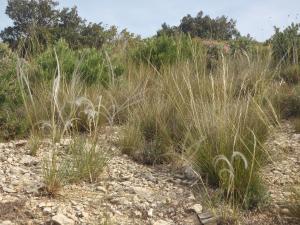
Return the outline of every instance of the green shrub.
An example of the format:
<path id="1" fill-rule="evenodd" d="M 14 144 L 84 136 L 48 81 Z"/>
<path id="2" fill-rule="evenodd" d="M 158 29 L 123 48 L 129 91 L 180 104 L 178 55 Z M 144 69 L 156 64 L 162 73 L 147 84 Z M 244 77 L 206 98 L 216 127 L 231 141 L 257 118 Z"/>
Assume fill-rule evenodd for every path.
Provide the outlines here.
<path id="1" fill-rule="evenodd" d="M 176 61 L 177 53 L 177 48 L 174 39 L 166 36 L 160 36 L 162 37 L 155 38 L 151 38 L 141 43 L 141 46 L 137 50 L 134 55 L 134 58 L 138 61 L 140 60 L 147 63 L 150 63 L 157 68 L 159 68 L 164 64 L 170 64 L 175 62 Z"/>
<path id="2" fill-rule="evenodd" d="M 1 45 L 0 50 L 0 130 L 1 128 L 0 137 L 2 139 L 8 139 L 17 137 L 25 135 L 28 128 L 28 124 L 26 120 L 23 107 L 21 93 L 18 84 L 16 72 L 17 66 L 17 59 L 16 55 L 6 48 L 6 46 Z"/>
<path id="3" fill-rule="evenodd" d="M 161 36 L 150 38 L 140 43 L 140 45 L 133 52 L 133 57 L 135 61 L 139 62 L 141 61 L 147 64 L 149 63 L 156 68 L 159 69 L 163 66 L 173 65 L 176 62 L 183 60 L 191 59 L 193 55 L 197 55 L 201 49 L 201 45 L 200 42 L 191 40 L 188 36 L 184 35 L 172 37 L 164 35 Z"/>
<path id="4" fill-rule="evenodd" d="M 76 55 L 75 51 L 69 48 L 68 44 L 63 40 L 59 40 L 53 47 L 49 47 L 46 51 L 37 56 L 35 60 L 37 64 L 36 73 L 32 79 L 37 79 L 40 81 L 46 80 L 50 81 L 51 80 L 55 77 L 57 68 L 57 64 L 55 56 L 55 52 L 56 52 L 59 60 L 60 65 L 60 69 L 63 76 L 69 80 L 71 79 L 76 67 L 76 66 L 79 62 Z"/>
<path id="5" fill-rule="evenodd" d="M 80 52 L 80 55 L 82 55 L 82 61 L 80 65 L 79 66 L 79 72 L 82 78 L 87 84 L 92 85 L 90 84 L 100 83 L 106 86 L 110 83 L 111 72 L 107 63 L 105 57 L 101 51 L 94 49 L 85 49 Z"/>
<path id="6" fill-rule="evenodd" d="M 248 52 L 252 50 L 253 50 L 254 45 L 254 41 L 250 38 L 252 37 L 241 37 L 234 40 L 230 41 L 230 50 L 232 55 L 238 54 L 240 52 Z"/>
<path id="7" fill-rule="evenodd" d="M 90 48 L 87 48 L 79 50 L 73 50 L 69 47 L 65 41 L 61 40 L 52 47 L 50 47 L 44 52 L 39 55 L 37 55 L 35 59 L 37 66 L 34 71 L 35 73 L 31 78 L 34 80 L 44 81 L 47 80 L 49 81 L 53 79 L 56 73 L 57 68 L 57 64 L 55 56 L 56 51 L 60 65 L 60 68 L 62 75 L 67 81 L 71 80 L 75 73 L 79 73 L 81 78 L 87 85 L 98 84 L 102 84 L 103 86 L 107 86 L 111 80 L 114 73 L 115 78 L 121 76 L 124 72 L 124 66 L 120 63 L 111 62 L 104 53 L 104 51 Z"/>
<path id="8" fill-rule="evenodd" d="M 275 33 L 271 39 L 273 56 L 274 63 L 277 64 L 282 62 L 286 64 L 298 64 L 299 62 L 300 50 L 299 52 L 300 46 L 300 37 L 298 33 L 299 33 L 299 24 L 296 24 L 292 23 L 291 25 L 286 28 L 282 31 L 280 31 L 280 29 L 275 27 Z"/>

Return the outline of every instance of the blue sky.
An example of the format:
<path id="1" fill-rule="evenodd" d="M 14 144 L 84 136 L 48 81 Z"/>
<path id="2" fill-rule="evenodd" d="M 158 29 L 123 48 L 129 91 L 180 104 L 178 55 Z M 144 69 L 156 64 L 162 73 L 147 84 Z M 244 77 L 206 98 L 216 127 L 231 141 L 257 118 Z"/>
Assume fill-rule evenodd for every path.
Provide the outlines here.
<path id="1" fill-rule="evenodd" d="M 285 27 L 292 22 L 296 22 L 300 23 L 300 0 L 207 0 L 153 0 L 149 1 L 143 0 L 59 0 L 60 7 L 69 7 L 77 5 L 80 16 L 92 22 L 102 22 L 108 25 L 115 25 L 122 29 L 127 27 L 129 31 L 140 34 L 144 37 L 150 36 L 156 33 L 162 23 L 166 22 L 171 25 L 178 25 L 181 18 L 187 14 L 196 15 L 201 9 L 204 13 L 214 17 L 224 15 L 237 20 L 237 26 L 241 33 L 245 35 L 249 33 L 258 40 L 262 41 L 270 37 L 273 33 L 273 26 Z M 7 0 L 0 0 L 0 30 L 11 23 L 10 19 L 4 14 L 6 8 Z"/>

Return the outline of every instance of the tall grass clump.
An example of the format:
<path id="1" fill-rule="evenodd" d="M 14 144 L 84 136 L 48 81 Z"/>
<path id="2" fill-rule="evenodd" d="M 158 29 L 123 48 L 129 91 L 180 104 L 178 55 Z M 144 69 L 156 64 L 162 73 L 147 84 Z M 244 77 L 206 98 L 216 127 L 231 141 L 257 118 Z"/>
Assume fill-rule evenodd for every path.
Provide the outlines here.
<path id="1" fill-rule="evenodd" d="M 40 144 L 40 139 L 38 135 L 36 134 L 31 134 L 28 141 L 27 146 L 29 150 L 29 154 L 33 156 L 36 156 L 37 155 L 41 142 Z"/>
<path id="2" fill-rule="evenodd" d="M 148 99 L 144 99 L 142 103 L 135 108 L 132 113 L 127 125 L 124 129 L 125 135 L 121 140 L 121 144 L 123 152 L 131 155 L 138 161 L 148 164 L 157 164 L 171 161 L 175 156 L 174 154 L 176 150 L 180 150 L 184 137 L 184 132 L 185 128 L 180 119 L 176 118 L 175 108 L 170 105 L 170 101 L 165 100 L 155 96 L 152 100 Z"/>
<path id="3" fill-rule="evenodd" d="M 82 137 L 77 137 L 79 138 L 74 138 L 73 143 L 69 146 L 68 151 L 68 158 L 64 163 L 64 176 L 67 181 L 72 183 L 76 182 L 85 181 L 92 183 L 97 182 L 105 167 L 108 161 L 109 157 L 107 152 L 104 147 L 100 147 L 95 141 L 89 141 Z"/>
<path id="4" fill-rule="evenodd" d="M 44 187 L 46 194 L 47 194 L 51 196 L 55 196 L 58 194 L 62 187 L 64 183 L 64 176 L 60 165 L 58 161 L 57 156 L 56 154 L 53 154 L 51 158 L 52 159 L 45 159 L 43 163 L 43 174 L 45 189 Z"/>
<path id="5" fill-rule="evenodd" d="M 269 98 L 270 89 L 269 58 L 260 59 L 258 55 L 245 54 L 234 59 L 220 51 L 220 59 L 217 67 L 213 70 L 207 70 L 207 55 L 194 54 L 192 58 L 181 61 L 174 65 L 166 66 L 160 71 L 153 70 L 144 98 L 136 110 L 131 111 L 131 119 L 128 125 L 121 143 L 124 151 L 131 154 L 140 160 L 153 163 L 169 161 L 171 156 L 171 160 L 185 157 L 202 176 L 206 178 L 211 185 L 220 187 L 224 192 L 224 197 L 234 204 L 241 204 L 247 208 L 254 207 L 259 201 L 263 199 L 264 189 L 258 174 L 259 169 L 266 153 L 263 148 L 263 143 L 267 136 L 270 128 L 277 120 L 276 114 Z"/>
<path id="6" fill-rule="evenodd" d="M 274 106 L 276 109 L 281 118 L 285 119 L 292 118 L 299 118 L 300 116 L 300 86 L 298 85 L 293 86 L 281 85 L 272 97 L 272 101 L 274 102 Z"/>
<path id="7" fill-rule="evenodd" d="M 108 156 L 104 148 L 100 148 L 98 144 L 98 137 L 101 125 L 107 124 L 113 125 L 110 112 L 102 102 L 103 97 L 99 89 L 93 95 L 87 93 L 87 89 L 91 87 L 83 81 L 75 68 L 70 81 L 64 74 L 61 69 L 61 65 L 59 57 L 54 49 L 54 55 L 56 62 L 56 68 L 50 83 L 47 79 L 37 82 L 30 79 L 32 68 L 28 67 L 27 61 L 21 60 L 18 61 L 18 71 L 17 76 L 26 113 L 31 125 L 32 134 L 38 134 L 42 137 L 50 137 L 52 141 L 50 158 L 44 160 L 44 176 L 45 190 L 51 195 L 55 195 L 65 183 L 83 181 L 96 182 L 103 170 L 108 160 Z M 59 143 L 65 138 L 71 138 L 73 142 L 69 148 L 69 151 L 65 152 L 59 147 Z M 32 154 L 36 154 L 35 143 L 33 144 Z M 78 135 L 85 135 L 87 138 L 77 138 Z M 100 81 L 98 87 L 104 88 Z M 88 95 L 95 97 L 91 100 Z"/>
<path id="8" fill-rule="evenodd" d="M 118 57 L 109 55 L 110 50 L 83 49 L 77 50 L 71 50 L 64 41 L 61 40 L 53 46 L 27 60 L 21 59 L 17 60 L 17 65 L 18 83 L 20 87 L 20 99 L 23 99 L 26 115 L 32 130 L 41 130 L 48 135 L 52 135 L 52 139 L 58 140 L 64 135 L 74 131 L 80 132 L 85 131 L 90 132 L 90 123 L 95 115 L 95 111 L 99 111 L 98 120 L 98 124 L 111 124 L 116 121 L 124 121 L 127 117 L 125 111 L 128 105 L 132 104 L 136 99 L 137 93 L 136 88 L 127 82 L 121 82 L 122 75 L 125 70 L 122 66 L 122 62 L 117 60 Z"/>
<path id="9" fill-rule="evenodd" d="M 258 72 L 256 60 L 254 58 L 250 64 L 246 56 L 239 61 L 228 61 L 224 56 L 221 69 L 210 75 L 201 74 L 200 70 L 198 75 L 191 74 L 190 67 L 185 67 L 185 71 L 174 78 L 173 86 L 177 87 L 177 94 L 174 90 L 174 102 L 182 112 L 185 107 L 191 114 L 191 124 L 188 126 L 193 128 L 188 133 L 188 143 L 185 147 L 195 166 L 201 174 L 205 176 L 210 184 L 220 186 L 226 193 L 226 198 L 233 203 L 241 203 L 247 208 L 255 206 L 262 198 L 263 192 L 263 188 L 257 173 L 262 162 L 264 153 L 262 144 L 266 138 L 270 127 L 276 118 L 273 114 L 274 110 L 270 103 L 267 92 L 268 84 L 265 67 L 261 67 Z M 239 84 L 235 84 L 237 77 L 244 77 Z M 246 66 L 243 68 L 237 68 L 235 63 Z M 247 61 L 248 65 L 242 62 Z"/>
<path id="10" fill-rule="evenodd" d="M 282 69 L 279 75 L 279 79 L 280 78 L 286 83 L 290 85 L 297 85 L 299 83 L 300 79 L 300 66 L 297 64 L 293 64 L 295 65 L 290 65 L 283 68 Z"/>

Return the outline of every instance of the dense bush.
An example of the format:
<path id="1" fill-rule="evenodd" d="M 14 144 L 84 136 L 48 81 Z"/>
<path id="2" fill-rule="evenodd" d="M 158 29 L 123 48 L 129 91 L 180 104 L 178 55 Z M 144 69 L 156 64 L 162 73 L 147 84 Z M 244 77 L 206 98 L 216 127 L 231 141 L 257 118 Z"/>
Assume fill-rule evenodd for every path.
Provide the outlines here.
<path id="1" fill-rule="evenodd" d="M 280 29 L 275 27 L 275 33 L 271 39 L 273 56 L 274 61 L 276 64 L 282 62 L 289 64 L 299 64 L 300 48 L 300 47 L 299 24 L 293 24 L 292 22 L 292 24 L 282 31 L 280 31 Z"/>
<path id="2" fill-rule="evenodd" d="M 114 65 L 114 61 L 108 61 L 107 57 L 103 51 L 91 48 L 87 48 L 79 50 L 71 50 L 68 45 L 65 41 L 61 40 L 55 44 L 56 45 L 48 49 L 34 59 L 37 65 L 33 79 L 42 80 L 49 80 L 53 79 L 57 71 L 57 63 L 55 53 L 56 52 L 59 62 L 60 66 L 60 70 L 64 78 L 66 78 L 69 82 L 74 74 L 75 73 L 79 73 L 81 78 L 85 83 L 89 85 L 96 84 L 101 84 L 107 86 L 113 76 L 117 77 L 121 75 L 124 71 L 124 66 L 119 63 Z"/>
<path id="3" fill-rule="evenodd" d="M 76 56 L 76 55 L 75 51 L 71 50 L 66 42 L 62 40 L 58 41 L 54 46 L 49 48 L 44 52 L 39 55 L 38 54 L 34 60 L 35 60 L 37 65 L 36 72 L 34 75 L 33 79 L 42 80 L 46 80 L 50 81 L 51 80 L 56 76 L 57 68 L 57 63 L 55 53 L 56 52 L 60 65 L 60 69 L 62 74 L 69 80 L 70 80 L 77 64 L 80 62 Z"/>
<path id="4" fill-rule="evenodd" d="M 204 15 L 203 11 L 199 11 L 195 17 L 193 17 L 190 15 L 185 16 L 182 18 L 179 26 L 175 26 L 169 27 L 166 23 L 162 24 L 162 28 L 157 32 L 159 36 L 160 35 L 165 34 L 170 36 L 175 34 L 182 33 L 187 34 L 193 37 L 197 37 L 205 39 L 224 40 L 229 40 L 235 37 L 239 37 L 240 34 L 236 27 L 236 21 L 227 17 L 223 15 L 222 17 L 212 18 L 208 15 Z"/>
<path id="5" fill-rule="evenodd" d="M 252 37 L 240 37 L 234 40 L 230 41 L 230 50 L 233 55 L 234 55 L 240 52 L 248 52 L 252 50 L 254 46 L 254 41 L 250 38 Z"/>
<path id="6" fill-rule="evenodd" d="M 162 67 L 162 66 L 174 64 L 175 62 L 179 62 L 182 60 L 191 59 L 193 55 L 197 55 L 201 50 L 201 46 L 200 42 L 193 42 L 189 37 L 184 35 L 173 37 L 167 36 L 162 34 L 161 36 L 150 38 L 140 44 L 137 49 L 133 51 L 133 57 L 137 62 L 141 61 L 145 63 L 149 63 L 158 69 Z"/>
<path id="7" fill-rule="evenodd" d="M 17 136 L 23 135 L 27 132 L 28 125 L 26 121 L 24 112 L 22 98 L 18 85 L 16 73 L 17 68 L 16 63 L 17 59 L 16 55 L 9 50 L 6 45 L 0 43 L 0 131 L 0 138 L 3 139 L 13 138 Z"/>
<path id="8" fill-rule="evenodd" d="M 157 68 L 159 68 L 164 64 L 170 64 L 175 62 L 177 57 L 177 49 L 176 44 L 174 39 L 166 36 L 162 36 L 158 38 L 151 38 L 142 43 L 141 44 L 134 54 L 133 58 L 138 61 L 140 60 L 146 63 L 150 63 L 151 64 Z"/>
<path id="9" fill-rule="evenodd" d="M 82 63 L 79 64 L 79 70 L 78 70 L 81 75 L 82 79 L 89 85 L 97 83 L 107 86 L 112 80 L 117 78 L 121 76 L 124 72 L 125 68 L 118 60 L 113 58 L 109 58 L 110 56 L 103 51 L 88 48 L 90 49 L 85 49 L 80 52 L 80 57 L 82 57 Z"/>

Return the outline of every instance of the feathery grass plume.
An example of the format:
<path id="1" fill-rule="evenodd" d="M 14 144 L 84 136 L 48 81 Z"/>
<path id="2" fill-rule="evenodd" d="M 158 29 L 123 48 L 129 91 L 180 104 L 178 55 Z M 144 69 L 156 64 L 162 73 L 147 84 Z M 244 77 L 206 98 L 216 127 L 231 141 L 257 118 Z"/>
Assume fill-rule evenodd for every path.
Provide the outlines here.
<path id="1" fill-rule="evenodd" d="M 226 156 L 222 155 L 219 155 L 214 158 L 214 166 L 219 176 L 221 184 L 221 188 L 222 188 L 227 192 L 226 194 L 226 198 L 228 199 L 232 198 L 235 193 L 235 179 L 236 171 L 239 170 L 247 170 L 248 168 L 248 162 L 245 156 L 241 153 L 237 151 L 234 151 L 229 161 Z M 243 163 L 242 166 L 237 167 L 234 165 L 238 165 L 234 162 L 238 160 L 241 159 Z M 235 199 L 233 197 L 233 203 Z M 221 166 L 218 165 L 220 164 Z M 245 195 L 247 194 L 246 192 Z"/>

